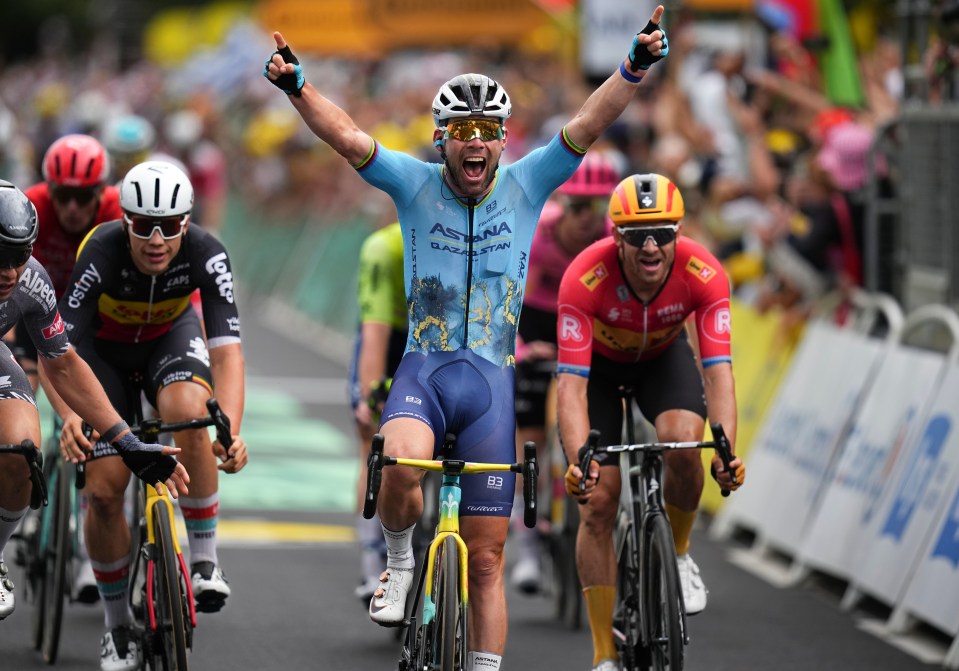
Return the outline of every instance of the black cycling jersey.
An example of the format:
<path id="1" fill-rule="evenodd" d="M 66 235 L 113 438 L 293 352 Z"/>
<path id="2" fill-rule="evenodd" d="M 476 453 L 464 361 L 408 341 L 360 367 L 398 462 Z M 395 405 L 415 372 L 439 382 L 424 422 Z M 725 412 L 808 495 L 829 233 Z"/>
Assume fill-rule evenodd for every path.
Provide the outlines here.
<path id="1" fill-rule="evenodd" d="M 222 244 L 206 230 L 191 226 L 182 238 L 180 249 L 165 272 L 157 276 L 146 275 L 136 268 L 128 247 L 128 239 L 119 220 L 102 224 L 94 230 L 82 244 L 70 283 L 60 301 L 60 308 L 72 342 L 80 341 L 91 328 L 97 339 L 129 343 L 137 343 L 156 339 L 169 331 L 174 321 L 190 307 L 190 295 L 198 288 L 201 295 L 204 327 L 209 348 L 240 342 L 240 324 L 233 291 L 234 287 L 229 258 Z"/>

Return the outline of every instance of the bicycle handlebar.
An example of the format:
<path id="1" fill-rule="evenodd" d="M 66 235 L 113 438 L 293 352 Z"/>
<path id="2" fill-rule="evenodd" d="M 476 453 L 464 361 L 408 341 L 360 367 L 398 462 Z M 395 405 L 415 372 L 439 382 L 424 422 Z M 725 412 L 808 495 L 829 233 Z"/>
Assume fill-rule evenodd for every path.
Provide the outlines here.
<path id="1" fill-rule="evenodd" d="M 537 507 L 536 498 L 538 467 L 536 456 L 535 442 L 527 442 L 524 447 L 524 462 L 509 464 L 488 464 L 449 459 L 433 460 L 400 459 L 383 455 L 385 438 L 380 434 L 375 434 L 372 441 L 370 455 L 368 459 L 367 485 L 363 508 L 363 517 L 370 520 L 376 512 L 377 500 L 382 478 L 382 470 L 384 466 L 402 465 L 441 472 L 451 469 L 459 473 L 468 472 L 482 472 L 499 470 L 522 474 L 524 480 L 524 522 L 528 528 L 536 527 Z"/>
<path id="2" fill-rule="evenodd" d="M 212 397 L 205 402 L 210 416 L 206 418 L 198 418 L 176 422 L 165 422 L 160 418 L 153 418 L 144 420 L 130 428 L 131 432 L 141 439 L 156 440 L 161 432 L 176 432 L 191 429 L 196 429 L 214 426 L 216 431 L 217 439 L 226 450 L 226 457 L 225 461 L 229 459 L 228 449 L 233 445 L 230 420 L 220 408 L 216 399 Z"/>
<path id="3" fill-rule="evenodd" d="M 613 453 L 633 451 L 651 451 L 660 452 L 672 449 L 714 448 L 720 457 L 725 471 L 729 472 L 733 485 L 737 484 L 736 476 L 730 465 L 733 459 L 730 445 L 721 424 L 715 423 L 710 425 L 714 440 L 710 441 L 662 442 L 639 443 L 630 445 L 618 445 L 598 446 L 599 432 L 595 429 L 590 431 L 585 444 L 578 451 L 579 466 L 582 474 L 580 485 L 581 490 L 585 490 L 589 464 L 595 455 L 599 453 Z M 730 490 L 721 487 L 721 493 L 724 498 L 729 496 Z"/>
<path id="4" fill-rule="evenodd" d="M 31 484 L 31 491 L 30 508 L 36 510 L 43 506 L 48 505 L 48 494 L 46 481 L 43 472 L 43 454 L 29 438 L 18 444 L 10 444 L 0 445 L 0 453 L 6 453 L 21 454 L 25 459 L 29 467 Z"/>

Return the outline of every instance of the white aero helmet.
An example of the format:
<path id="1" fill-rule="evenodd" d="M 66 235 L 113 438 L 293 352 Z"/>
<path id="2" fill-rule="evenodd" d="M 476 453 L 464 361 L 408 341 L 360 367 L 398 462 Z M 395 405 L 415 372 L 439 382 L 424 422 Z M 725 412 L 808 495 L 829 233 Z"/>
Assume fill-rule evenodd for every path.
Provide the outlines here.
<path id="1" fill-rule="evenodd" d="M 436 95 L 432 104 L 432 114 L 437 127 L 445 127 L 450 119 L 480 115 L 498 119 L 503 125 L 511 114 L 511 101 L 502 85 L 485 75 L 470 73 L 457 76 L 442 85 Z"/>
<path id="2" fill-rule="evenodd" d="M 120 189 L 120 204 L 122 209 L 129 214 L 141 215 L 153 217 L 167 217 L 188 214 L 192 210 L 194 199 L 194 190 L 188 177 L 183 170 L 169 162 L 151 160 L 139 164 L 130 169 L 123 178 Z"/>

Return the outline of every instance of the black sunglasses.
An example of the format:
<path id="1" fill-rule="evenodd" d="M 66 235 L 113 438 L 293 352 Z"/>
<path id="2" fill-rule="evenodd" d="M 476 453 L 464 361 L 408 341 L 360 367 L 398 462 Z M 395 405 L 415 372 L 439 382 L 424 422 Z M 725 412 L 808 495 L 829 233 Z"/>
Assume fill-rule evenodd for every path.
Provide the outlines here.
<path id="1" fill-rule="evenodd" d="M 639 248 L 643 247 L 648 239 L 652 239 L 653 243 L 658 247 L 666 245 L 672 242 L 676 239 L 678 232 L 679 224 L 670 224 L 651 227 L 617 227 L 618 231 L 626 243 L 632 246 Z"/>
<path id="2" fill-rule="evenodd" d="M 18 268 L 27 263 L 32 254 L 32 244 L 25 247 L 16 247 L 12 248 L 4 247 L 0 247 L 0 269 L 5 269 Z"/>
<path id="3" fill-rule="evenodd" d="M 92 202 L 98 195 L 98 189 L 87 187 L 52 187 L 51 192 L 52 198 L 64 206 L 72 200 L 76 202 L 80 207 L 85 206 Z"/>

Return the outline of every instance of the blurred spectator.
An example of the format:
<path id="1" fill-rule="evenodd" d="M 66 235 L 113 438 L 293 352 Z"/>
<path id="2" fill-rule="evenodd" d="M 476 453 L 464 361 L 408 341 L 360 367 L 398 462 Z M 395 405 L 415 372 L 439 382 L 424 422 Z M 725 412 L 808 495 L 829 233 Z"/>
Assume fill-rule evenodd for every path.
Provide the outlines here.
<path id="1" fill-rule="evenodd" d="M 152 123 L 144 117 L 133 114 L 126 114 L 112 117 L 104 124 L 100 137 L 112 160 L 113 168 L 112 180 L 117 183 L 121 182 L 127 171 L 135 165 L 147 160 L 156 145 L 156 130 Z"/>
<path id="2" fill-rule="evenodd" d="M 934 38 L 923 58 L 929 85 L 929 98 L 931 102 L 938 103 L 959 100 L 959 0 L 943 0 L 939 10 L 938 34 Z"/>
<path id="3" fill-rule="evenodd" d="M 160 148 L 185 165 L 195 193 L 195 202 L 192 217 L 196 223 L 213 232 L 217 232 L 222 225 L 227 189 L 227 168 L 225 155 L 216 142 L 209 137 L 209 130 L 203 116 L 193 109 L 180 109 L 169 114 L 164 121 L 162 129 L 163 143 Z"/>

